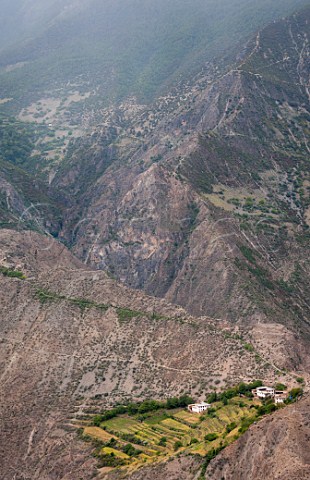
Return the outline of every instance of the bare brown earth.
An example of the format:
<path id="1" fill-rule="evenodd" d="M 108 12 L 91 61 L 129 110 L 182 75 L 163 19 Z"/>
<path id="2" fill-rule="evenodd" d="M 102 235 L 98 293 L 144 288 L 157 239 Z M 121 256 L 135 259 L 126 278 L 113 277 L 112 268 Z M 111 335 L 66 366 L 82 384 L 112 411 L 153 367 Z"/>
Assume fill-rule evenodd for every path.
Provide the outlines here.
<path id="1" fill-rule="evenodd" d="M 306 480 L 310 478 L 310 399 L 308 397 L 295 404 L 278 412 L 253 426 L 236 442 L 230 446 L 211 462 L 206 473 L 206 479 L 211 480 L 255 480 L 271 479 L 276 480 Z"/>

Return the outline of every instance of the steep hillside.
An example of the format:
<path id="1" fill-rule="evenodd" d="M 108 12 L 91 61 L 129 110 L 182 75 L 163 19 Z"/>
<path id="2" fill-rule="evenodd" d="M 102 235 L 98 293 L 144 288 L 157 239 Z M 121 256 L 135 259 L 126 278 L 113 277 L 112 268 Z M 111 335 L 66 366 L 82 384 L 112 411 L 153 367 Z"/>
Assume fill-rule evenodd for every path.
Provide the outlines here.
<path id="1" fill-rule="evenodd" d="M 272 418 L 267 418 L 258 425 L 252 426 L 250 430 L 234 444 L 229 447 L 210 463 L 205 478 L 212 480 L 217 480 L 221 478 L 225 480 L 245 480 L 251 478 L 251 480 L 261 480 L 267 478 L 278 480 L 305 480 L 309 479 L 310 471 L 309 437 L 310 433 L 310 406 L 309 397 L 295 405 L 274 414 Z"/>
<path id="2" fill-rule="evenodd" d="M 174 2 L 133 2 L 123 11 L 120 2 L 69 2 L 48 2 L 50 9 L 44 13 L 34 0 L 16 2 L 16 21 L 26 19 L 16 34 L 24 43 L 0 51 L 1 109 L 19 114 L 19 119 L 0 114 L 0 475 L 6 480 L 88 480 L 97 473 L 91 446 L 80 439 L 75 427 L 89 421 L 89 416 L 120 402 L 165 398 L 186 393 L 202 401 L 209 392 L 259 378 L 270 385 L 281 381 L 290 388 L 304 382 L 308 394 L 310 361 L 309 260 L 310 194 L 309 161 L 309 7 L 260 31 L 232 60 L 232 54 L 256 27 L 296 7 L 296 1 L 260 2 L 260 16 L 253 1 L 212 2 L 213 17 L 203 1 L 197 0 L 197 9 L 183 0 L 175 12 Z M 206 479 L 252 479 L 309 478 L 308 433 L 308 397 L 254 426 L 207 467 Z M 134 473 L 131 480 L 198 480 L 202 459 L 183 456 Z M 211 60 L 229 46 L 225 60 Z M 238 3 L 241 13 L 237 18 L 230 14 Z M 145 106 L 138 102 L 150 102 L 161 91 L 166 93 Z"/>
<path id="3" fill-rule="evenodd" d="M 183 91 L 183 97 L 158 100 L 155 111 L 137 112 L 130 117 L 129 127 L 119 123 L 118 136 L 107 146 L 106 130 L 88 139 L 85 155 L 79 156 L 79 143 L 54 177 L 54 188 L 72 191 L 73 209 L 68 212 L 61 234 L 78 256 L 97 268 L 104 269 L 129 286 L 142 289 L 186 307 L 191 313 L 225 319 L 242 325 L 255 343 L 261 341 L 260 323 L 279 323 L 274 339 L 279 344 L 287 329 L 307 342 L 309 338 L 309 280 L 308 246 L 309 234 L 309 187 L 308 168 L 309 104 L 307 80 L 308 64 L 309 9 L 267 27 L 251 42 L 234 68 L 216 80 L 216 73 L 211 72 Z M 301 357 L 292 352 L 281 354 L 282 367 L 300 364 Z M 94 184 L 93 179 L 103 167 L 104 172 Z M 106 158 L 112 163 L 107 169 Z M 87 188 L 88 177 L 92 187 Z"/>
<path id="4" fill-rule="evenodd" d="M 1 474 L 7 480 L 20 477 L 28 480 L 92 478 L 94 462 L 89 459 L 89 447 L 79 442 L 69 423 L 89 411 L 95 412 L 105 406 L 130 399 L 163 398 L 189 392 L 198 399 L 213 389 L 259 377 L 271 383 L 280 380 L 289 385 L 297 384 L 294 375 L 281 371 L 260 353 L 253 350 L 240 335 L 236 335 L 225 325 L 220 325 L 208 318 L 189 317 L 182 309 L 121 286 L 104 274 L 87 268 L 72 256 L 65 247 L 54 240 L 30 231 L 22 233 L 11 230 L 0 230 L 1 269 L 0 273 L 1 329 L 0 355 L 1 373 Z"/>

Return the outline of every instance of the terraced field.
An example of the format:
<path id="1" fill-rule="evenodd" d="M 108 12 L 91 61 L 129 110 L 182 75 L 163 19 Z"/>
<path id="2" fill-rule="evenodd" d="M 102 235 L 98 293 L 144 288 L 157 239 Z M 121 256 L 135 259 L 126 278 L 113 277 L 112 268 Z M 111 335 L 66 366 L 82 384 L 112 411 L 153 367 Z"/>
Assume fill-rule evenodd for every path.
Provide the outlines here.
<path id="1" fill-rule="evenodd" d="M 94 443 L 96 447 L 95 454 L 99 459 L 101 472 L 107 474 L 117 468 L 124 473 L 137 469 L 148 463 L 164 460 L 181 452 L 204 456 L 212 450 L 226 446 L 233 441 L 241 434 L 239 429 L 245 425 L 250 425 L 257 417 L 257 408 L 260 403 L 256 400 L 246 398 L 235 397 L 225 402 L 219 401 L 212 404 L 212 408 L 206 413 L 202 415 L 190 413 L 188 410 L 179 408 L 169 410 L 164 409 L 154 412 L 130 416 L 126 414 L 101 422 L 99 427 L 91 425 L 93 420 L 89 419 L 89 425 L 81 429 L 82 437 L 86 440 Z"/>

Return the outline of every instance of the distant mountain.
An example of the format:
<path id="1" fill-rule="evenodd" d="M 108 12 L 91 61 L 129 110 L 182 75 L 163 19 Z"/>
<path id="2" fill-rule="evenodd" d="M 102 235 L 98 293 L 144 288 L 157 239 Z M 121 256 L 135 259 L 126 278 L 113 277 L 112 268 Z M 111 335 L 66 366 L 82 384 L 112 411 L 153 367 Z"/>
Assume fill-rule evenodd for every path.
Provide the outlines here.
<path id="1" fill-rule="evenodd" d="M 72 85 L 81 90 L 95 93 L 101 102 L 115 101 L 134 95 L 145 101 L 150 99 L 193 72 L 198 72 L 205 63 L 216 57 L 227 56 L 259 28 L 268 22 L 305 4 L 305 0 L 283 0 L 279 3 L 271 0 L 260 0 L 259 4 L 253 0 L 224 0 L 220 2 L 213 0 L 195 0 L 191 2 L 184 0 L 158 0 L 155 4 L 152 0 L 114 1 L 95 0 L 67 2 L 52 1 L 46 2 L 16 0 L 4 5 L 2 40 L 4 45 L 11 44 L 10 48 L 2 50 L 0 54 L 0 81 L 2 96 L 15 100 L 9 105 L 13 109 L 49 92 Z M 11 33 L 16 31 L 16 37 Z"/>
<path id="2" fill-rule="evenodd" d="M 36 0 L 2 0 L 1 5 L 0 32 L 0 50 L 3 50 L 10 45 L 14 45 L 28 40 L 40 34 L 56 22 L 75 12 L 81 5 L 86 3 L 79 0 L 44 0 L 44 2 Z"/>

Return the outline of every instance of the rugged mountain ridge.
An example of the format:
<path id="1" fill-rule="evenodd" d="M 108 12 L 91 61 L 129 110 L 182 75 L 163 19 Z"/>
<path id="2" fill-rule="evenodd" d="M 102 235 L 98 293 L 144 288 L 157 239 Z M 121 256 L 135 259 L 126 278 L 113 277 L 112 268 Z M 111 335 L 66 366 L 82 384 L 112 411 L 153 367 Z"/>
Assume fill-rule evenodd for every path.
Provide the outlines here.
<path id="1" fill-rule="evenodd" d="M 14 184 L 4 170 L 2 190 L 5 196 L 20 196 L 13 203 L 16 208 L 15 222 L 19 227 L 24 213 L 31 216 L 28 220 L 42 232 L 49 231 L 63 241 L 87 264 L 103 270 L 131 287 L 139 288 L 185 307 L 192 313 L 232 321 L 243 327 L 245 335 L 253 335 L 252 341 L 260 343 L 260 323 L 271 324 L 278 323 L 278 340 L 289 333 L 308 342 L 309 334 L 307 298 L 309 294 L 307 251 L 308 247 L 309 181 L 307 174 L 309 126 L 307 72 L 308 27 L 309 8 L 271 25 L 258 34 L 242 53 L 241 58 L 230 70 L 221 75 L 213 64 L 189 85 L 169 96 L 157 100 L 152 111 L 133 104 L 125 104 L 102 120 L 105 124 L 69 145 L 65 159 L 49 171 L 49 160 L 32 167 L 29 178 L 33 185 L 25 195 Z M 44 187 L 36 187 L 37 177 L 43 178 L 49 172 L 49 193 L 58 200 L 56 206 L 45 196 L 29 198 L 29 192 L 42 192 Z M 281 355 L 282 366 L 299 367 L 304 355 L 293 352 Z M 12 220 L 12 212 L 6 211 L 5 225 Z M 4 211 L 8 208 L 3 197 Z M 24 164 L 12 169 L 26 168 Z"/>
<path id="2" fill-rule="evenodd" d="M 192 313 L 233 320 L 247 326 L 259 322 L 268 323 L 272 318 L 308 338 L 309 333 L 307 300 L 309 266 L 307 260 L 309 195 L 308 160 L 309 108 L 307 78 L 309 8 L 300 13 L 272 25 L 259 33 L 243 54 L 241 61 L 218 80 L 202 79 L 190 90 L 192 106 L 182 102 L 150 134 L 143 132 L 141 146 L 127 138 L 126 148 L 121 147 L 120 142 L 125 140 L 125 132 L 110 147 L 104 147 L 96 140 L 86 154 L 79 158 L 78 151 L 68 164 L 70 173 L 60 169 L 53 182 L 56 188 L 75 189 L 79 200 L 73 207 L 77 216 L 68 215 L 61 234 L 80 258 L 97 268 L 103 268 L 131 287 L 140 288 L 184 306 Z M 91 188 L 81 191 L 77 180 L 87 168 L 91 172 L 107 158 L 116 158 Z M 100 160 L 92 163 L 98 153 Z M 70 182 L 75 165 L 76 174 Z M 78 205 L 88 205 L 80 210 Z"/>

